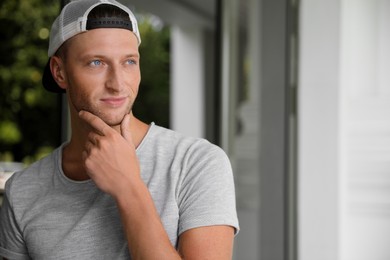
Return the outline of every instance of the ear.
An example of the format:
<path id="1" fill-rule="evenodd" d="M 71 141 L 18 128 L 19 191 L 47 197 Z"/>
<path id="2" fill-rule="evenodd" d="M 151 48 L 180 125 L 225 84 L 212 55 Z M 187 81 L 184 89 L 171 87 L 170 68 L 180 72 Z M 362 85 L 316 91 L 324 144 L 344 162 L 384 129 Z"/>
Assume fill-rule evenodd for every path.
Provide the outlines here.
<path id="1" fill-rule="evenodd" d="M 67 87 L 67 80 L 66 73 L 63 60 L 60 57 L 56 56 L 52 56 L 50 60 L 50 68 L 52 75 L 58 86 L 64 89 L 68 88 Z"/>

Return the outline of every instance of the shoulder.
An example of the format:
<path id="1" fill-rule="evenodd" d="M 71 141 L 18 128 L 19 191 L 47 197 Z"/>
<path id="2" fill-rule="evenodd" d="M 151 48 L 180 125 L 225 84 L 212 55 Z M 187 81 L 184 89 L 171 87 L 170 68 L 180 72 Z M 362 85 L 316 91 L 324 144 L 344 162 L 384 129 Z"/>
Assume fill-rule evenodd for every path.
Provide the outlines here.
<path id="1" fill-rule="evenodd" d="M 170 146 L 177 145 L 184 142 L 186 143 L 190 143 L 196 140 L 196 138 L 191 137 L 183 135 L 183 134 L 173 130 L 153 124 L 151 124 L 148 132 L 145 137 L 146 144 L 151 142 L 159 144 L 166 144 Z"/>
<path id="2" fill-rule="evenodd" d="M 16 172 L 10 177 L 6 183 L 5 187 L 5 191 L 7 196 L 9 200 L 26 200 L 31 197 L 37 192 L 41 192 L 43 187 L 46 187 L 45 183 L 49 182 L 51 181 L 49 176 L 58 168 L 59 148 L 58 148 L 50 154 L 43 158 L 35 162 L 24 169 L 20 171 Z"/>
<path id="3" fill-rule="evenodd" d="M 221 148 L 205 139 L 196 137 L 187 136 L 179 132 L 159 126 L 152 124 L 149 131 L 144 140 L 139 148 L 140 151 L 146 150 L 153 151 L 158 151 L 162 153 L 169 154 L 176 157 L 180 157 L 184 159 L 191 159 L 191 160 L 203 158 L 208 158 L 210 159 L 219 157 L 227 161 L 227 157 L 225 153 Z"/>
<path id="4" fill-rule="evenodd" d="M 152 124 L 148 133 L 145 138 L 146 144 L 151 142 L 158 145 L 165 145 L 168 147 L 176 147 L 178 146 L 187 149 L 193 148 L 216 149 L 220 149 L 219 147 L 211 143 L 207 140 L 203 138 L 188 136 L 176 131 L 167 128 Z"/>
<path id="5" fill-rule="evenodd" d="M 208 180 L 212 176 L 220 178 L 226 178 L 227 174 L 230 178 L 232 172 L 230 160 L 223 149 L 205 139 L 201 138 L 187 136 L 172 130 L 159 127 L 157 132 L 161 134 L 156 136 L 161 142 L 165 142 L 164 146 L 171 150 L 166 153 L 172 153 L 173 161 L 179 162 L 182 175 L 183 178 L 190 179 L 194 176 L 200 177 L 203 175 L 204 180 Z M 169 137 L 165 141 L 161 141 L 164 134 Z"/>

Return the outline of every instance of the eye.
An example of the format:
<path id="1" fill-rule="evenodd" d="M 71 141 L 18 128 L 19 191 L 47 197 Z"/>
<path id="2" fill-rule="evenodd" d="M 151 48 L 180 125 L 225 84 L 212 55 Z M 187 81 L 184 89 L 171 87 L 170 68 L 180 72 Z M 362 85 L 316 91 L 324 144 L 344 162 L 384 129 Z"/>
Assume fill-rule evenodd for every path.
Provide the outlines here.
<path id="1" fill-rule="evenodd" d="M 127 64 L 132 65 L 136 65 L 137 63 L 137 61 L 133 59 L 130 59 L 126 61 Z"/>
<path id="2" fill-rule="evenodd" d="M 102 61 L 100 60 L 94 60 L 90 62 L 90 65 L 93 66 L 98 66 L 102 65 Z"/>

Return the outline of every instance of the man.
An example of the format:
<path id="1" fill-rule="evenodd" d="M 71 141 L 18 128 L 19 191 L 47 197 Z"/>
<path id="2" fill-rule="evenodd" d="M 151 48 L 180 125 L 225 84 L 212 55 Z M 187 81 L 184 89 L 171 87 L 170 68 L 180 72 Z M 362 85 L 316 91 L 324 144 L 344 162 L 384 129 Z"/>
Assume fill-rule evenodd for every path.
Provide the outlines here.
<path id="1" fill-rule="evenodd" d="M 0 255 L 9 259 L 231 259 L 234 234 L 239 230 L 235 206 L 234 185 L 230 164 L 223 150 L 202 139 L 191 138 L 153 124 L 148 125 L 136 118 L 131 110 L 138 91 L 140 75 L 138 47 L 141 41 L 135 17 L 128 8 L 113 0 L 78 0 L 66 5 L 52 27 L 48 54 L 50 58 L 43 76 L 43 85 L 48 91 L 66 93 L 70 110 L 72 133 L 70 141 L 62 145 L 51 154 L 22 171 L 14 174 L 6 185 L 6 192 L 0 218 Z"/>

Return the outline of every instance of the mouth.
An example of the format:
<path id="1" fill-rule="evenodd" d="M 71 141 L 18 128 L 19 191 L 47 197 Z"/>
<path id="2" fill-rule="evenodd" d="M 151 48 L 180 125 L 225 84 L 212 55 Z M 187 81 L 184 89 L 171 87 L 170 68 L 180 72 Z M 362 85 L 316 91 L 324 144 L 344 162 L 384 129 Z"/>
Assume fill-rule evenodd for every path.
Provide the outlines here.
<path id="1" fill-rule="evenodd" d="M 127 98 L 125 97 L 107 97 L 109 98 L 104 98 L 100 99 L 103 103 L 111 107 L 118 107 L 124 104 L 125 103 Z"/>

